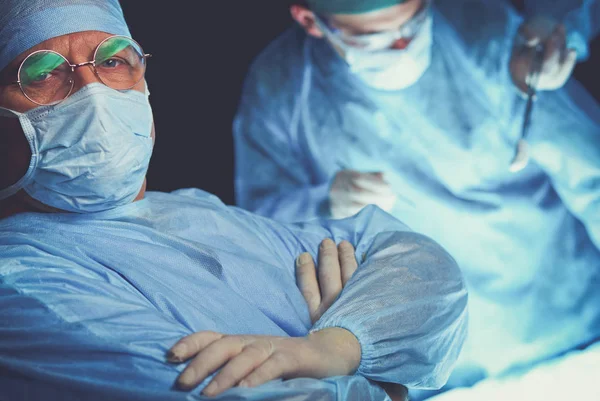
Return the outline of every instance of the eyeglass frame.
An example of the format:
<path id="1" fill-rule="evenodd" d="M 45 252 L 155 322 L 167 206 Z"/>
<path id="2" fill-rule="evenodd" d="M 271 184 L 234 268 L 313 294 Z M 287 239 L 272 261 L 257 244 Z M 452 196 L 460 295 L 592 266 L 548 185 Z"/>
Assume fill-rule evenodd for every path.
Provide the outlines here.
<path id="1" fill-rule="evenodd" d="M 138 46 L 141 52 L 141 55 L 144 60 L 144 72 L 138 81 L 129 87 L 122 89 L 117 89 L 123 91 L 132 89 L 136 85 L 144 78 L 146 71 L 147 64 L 146 63 L 147 59 L 151 58 L 153 54 L 145 53 L 144 54 L 143 49 L 139 43 L 130 37 L 123 35 L 112 35 L 102 40 L 95 48 L 92 60 L 77 64 L 73 64 L 62 54 L 54 50 L 42 49 L 35 51 L 27 55 L 21 63 L 17 71 L 17 81 L 9 83 L 12 85 L 18 85 L 23 95 L 30 101 L 40 106 L 46 106 L 59 104 L 68 98 L 72 93 L 74 86 L 74 80 L 71 80 L 71 88 L 65 97 L 59 101 L 53 103 L 47 104 L 40 103 L 35 101 L 28 96 L 23 88 L 20 78 L 23 66 L 30 57 L 41 52 L 48 52 L 56 54 L 62 57 L 67 63 L 71 69 L 71 73 L 73 74 L 77 68 L 91 65 L 95 76 L 99 79 L 101 83 L 108 87 L 111 87 L 106 84 L 98 73 L 96 66 L 96 58 L 98 51 L 103 44 L 109 40 L 116 38 L 123 38 L 131 41 Z"/>
<path id="2" fill-rule="evenodd" d="M 330 24 L 327 17 L 323 16 L 317 16 L 318 19 L 322 21 L 329 30 L 347 45 L 354 48 L 369 51 L 373 51 L 384 50 L 382 49 L 367 49 L 348 42 L 363 40 L 376 37 L 389 36 L 392 38 L 391 42 L 393 42 L 402 39 L 412 39 L 420 29 L 431 11 L 431 7 L 433 0 L 424 0 L 422 5 L 413 16 L 399 27 L 393 30 L 389 30 L 368 34 L 352 35 L 344 34 L 340 29 L 335 27 Z M 418 24 L 419 28 L 415 32 L 414 36 L 405 36 L 402 31 L 410 24 Z"/>

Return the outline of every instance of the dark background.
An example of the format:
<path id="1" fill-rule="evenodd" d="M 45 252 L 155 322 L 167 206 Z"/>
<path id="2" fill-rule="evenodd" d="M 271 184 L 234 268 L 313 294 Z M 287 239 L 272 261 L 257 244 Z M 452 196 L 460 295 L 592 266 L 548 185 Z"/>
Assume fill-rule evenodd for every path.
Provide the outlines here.
<path id="1" fill-rule="evenodd" d="M 120 0 L 133 36 L 153 57 L 149 62 L 147 78 L 151 92 L 151 101 L 155 115 L 157 143 L 148 176 L 149 190 L 170 191 L 181 188 L 196 187 L 215 194 L 228 204 L 234 204 L 233 186 L 234 164 L 231 126 L 241 92 L 243 80 L 251 62 L 264 47 L 292 23 L 288 10 L 289 0 L 181 1 L 148 1 Z M 574 75 L 600 100 L 600 86 L 597 75 L 600 64 L 600 40 L 596 40 L 592 47 L 592 59 L 578 66 Z M 517 6 L 523 1 L 514 0 Z"/>

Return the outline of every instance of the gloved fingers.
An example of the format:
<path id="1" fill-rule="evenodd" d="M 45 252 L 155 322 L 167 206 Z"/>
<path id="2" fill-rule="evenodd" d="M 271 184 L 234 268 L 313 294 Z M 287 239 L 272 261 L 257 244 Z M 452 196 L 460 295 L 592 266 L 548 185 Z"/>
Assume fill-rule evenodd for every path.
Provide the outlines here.
<path id="1" fill-rule="evenodd" d="M 519 29 L 519 35 L 515 44 L 510 62 L 510 69 L 513 81 L 520 92 L 526 94 L 528 85 L 536 84 L 538 90 L 556 90 L 563 86 L 571 75 L 577 60 L 576 53 L 567 48 L 567 42 L 566 27 L 549 18 L 543 17 L 535 17 L 523 23 Z M 541 67 L 537 81 L 532 80 L 532 70 L 535 52 L 533 47 L 541 43 L 544 43 L 544 53 Z"/>
<path id="2" fill-rule="evenodd" d="M 324 239 L 320 245 L 318 255 L 318 279 L 320 290 L 322 307 L 325 303 L 325 310 L 331 305 L 341 291 L 342 289 L 342 278 L 337 246 L 333 240 L 329 239 Z"/>
<path id="3" fill-rule="evenodd" d="M 372 203 L 373 199 L 377 198 L 378 194 L 376 194 L 356 186 L 351 183 L 347 185 L 341 185 L 334 187 L 331 189 L 329 198 L 332 205 L 336 205 L 346 207 L 355 205 L 362 207 Z"/>
<path id="4" fill-rule="evenodd" d="M 368 175 L 362 175 L 355 177 L 352 184 L 354 188 L 361 192 L 360 190 L 378 195 L 384 195 L 391 194 L 392 192 L 390 185 L 383 179 L 383 175 L 382 174 L 378 176 Z"/>
<path id="5" fill-rule="evenodd" d="M 577 54 L 575 50 L 567 48 L 566 37 L 566 30 L 564 26 L 559 24 L 547 42 L 546 57 L 542 74 L 540 78 L 539 90 L 556 90 L 563 86 L 570 77 L 577 62 Z"/>
<path id="6" fill-rule="evenodd" d="M 561 73 L 566 74 L 566 78 L 570 77 L 576 64 L 577 64 L 577 57 L 578 55 L 576 50 L 574 49 L 568 49 L 566 53 L 566 55 L 562 63 L 561 69 Z"/>
<path id="7" fill-rule="evenodd" d="M 338 202 L 345 206 L 348 204 L 352 204 L 360 206 L 361 208 L 367 205 L 374 204 L 380 206 L 382 209 L 387 210 L 389 203 L 393 204 L 398 196 L 394 193 L 389 185 L 382 186 L 376 183 L 370 183 L 372 189 L 377 189 L 378 192 L 373 192 L 354 185 L 353 185 L 349 191 L 332 191 L 331 199 L 336 200 L 341 200 Z"/>
<path id="8" fill-rule="evenodd" d="M 563 63 L 559 66 L 557 71 L 554 75 L 552 81 L 547 84 L 545 89 L 554 90 L 561 88 L 568 80 L 571 76 L 575 67 L 577 60 L 577 54 L 574 50 L 570 50 L 567 57 Z"/>
<path id="9" fill-rule="evenodd" d="M 570 77 L 577 62 L 577 52 L 573 49 L 565 49 L 564 55 L 560 61 L 556 69 L 555 76 L 555 81 L 564 84 L 568 79 Z"/>
<path id="10" fill-rule="evenodd" d="M 375 196 L 383 196 L 388 195 L 393 193 L 391 187 L 387 183 L 369 182 L 368 180 L 360 179 L 353 182 L 351 186 L 352 192 L 359 193 L 371 194 Z"/>
<path id="11" fill-rule="evenodd" d="M 336 188 L 331 190 L 329 199 L 332 205 L 337 205 L 345 207 L 349 206 L 362 208 L 363 207 L 370 204 L 374 204 L 378 205 L 382 200 L 389 199 L 395 199 L 396 195 L 390 190 L 382 190 L 381 192 L 377 193 L 366 190 L 356 186 L 351 186 L 349 189 L 345 188 Z"/>
<path id="12" fill-rule="evenodd" d="M 566 28 L 564 24 L 559 24 L 556 29 L 555 31 L 556 35 L 560 38 L 561 45 L 560 47 L 561 53 L 560 62 L 563 63 L 568 53 L 567 42 L 567 33 Z"/>
<path id="13" fill-rule="evenodd" d="M 370 172 L 366 173 L 360 172 L 355 172 L 354 177 L 362 177 L 375 181 L 384 181 L 384 174 L 381 172 Z"/>
<path id="14" fill-rule="evenodd" d="M 331 189 L 332 192 L 371 192 L 376 194 L 389 193 L 390 191 L 389 184 L 384 179 L 383 173 L 379 172 L 369 173 L 365 173 L 349 170 L 344 170 L 337 173 Z"/>
<path id="15" fill-rule="evenodd" d="M 376 204 L 379 207 L 383 210 L 387 212 L 390 212 L 393 208 L 397 200 L 397 196 L 390 196 L 386 197 L 380 198 Z"/>
<path id="16" fill-rule="evenodd" d="M 529 24 L 522 24 L 518 30 L 518 34 L 523 43 L 527 47 L 535 47 L 540 43 L 541 39 L 539 35 L 533 27 Z"/>
<path id="17" fill-rule="evenodd" d="M 565 66 L 571 67 L 571 64 L 574 66 L 576 62 L 576 51 L 567 47 L 567 30 L 564 24 L 559 24 L 556 29 L 555 33 L 560 39 L 561 44 L 559 49 L 561 50 L 559 64 L 557 68 L 558 70 L 562 71 Z M 575 56 L 575 63 L 571 63 L 574 52 Z"/>
<path id="18" fill-rule="evenodd" d="M 355 248 L 350 242 L 346 241 L 342 241 L 338 246 L 339 261 L 340 261 L 342 280 L 342 286 L 345 287 L 347 283 L 353 275 L 357 269 L 358 265 L 355 254 Z"/>
<path id="19" fill-rule="evenodd" d="M 558 26 L 556 30 L 552 34 L 545 43 L 545 50 L 543 68 L 544 73 L 550 74 L 554 73 L 564 58 L 566 51 L 566 35 L 564 27 Z"/>
<path id="20" fill-rule="evenodd" d="M 519 45 L 525 47 L 531 48 L 536 46 L 541 43 L 546 42 L 555 30 L 557 25 L 556 21 L 554 19 L 543 16 L 538 16 L 530 19 L 523 23 L 519 28 L 518 33 Z"/>
<path id="21" fill-rule="evenodd" d="M 187 361 L 212 344 L 225 336 L 223 334 L 209 331 L 201 331 L 203 332 L 198 332 L 185 337 L 178 341 L 167 353 L 167 360 L 172 363 L 181 363 Z"/>
<path id="22" fill-rule="evenodd" d="M 350 202 L 355 205 L 360 205 L 363 207 L 367 205 L 373 204 L 377 204 L 381 199 L 394 195 L 390 194 L 381 194 L 370 192 L 364 190 L 359 192 L 355 191 L 350 192 L 346 195 L 346 199 Z"/>
<path id="23" fill-rule="evenodd" d="M 297 258 L 296 265 L 296 282 L 308 306 L 312 323 L 316 322 L 317 318 L 317 312 L 321 303 L 321 294 L 317 278 L 316 267 L 312 256 L 308 253 L 303 253 Z"/>

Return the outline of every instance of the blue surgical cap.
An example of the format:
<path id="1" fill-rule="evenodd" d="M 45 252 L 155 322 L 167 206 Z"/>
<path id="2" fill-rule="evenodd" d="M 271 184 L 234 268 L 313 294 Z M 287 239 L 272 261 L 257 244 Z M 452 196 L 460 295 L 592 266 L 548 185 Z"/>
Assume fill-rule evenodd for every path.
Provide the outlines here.
<path id="1" fill-rule="evenodd" d="M 0 72 L 20 54 L 38 44 L 51 38 L 72 33 L 93 30 L 118 35 L 131 36 L 124 18 L 123 13 L 118 0 L 0 0 Z"/>
<path id="2" fill-rule="evenodd" d="M 409 0 L 306 0 L 311 10 L 319 14 L 327 15 L 334 14 L 360 14 L 394 6 L 405 2 Z"/>

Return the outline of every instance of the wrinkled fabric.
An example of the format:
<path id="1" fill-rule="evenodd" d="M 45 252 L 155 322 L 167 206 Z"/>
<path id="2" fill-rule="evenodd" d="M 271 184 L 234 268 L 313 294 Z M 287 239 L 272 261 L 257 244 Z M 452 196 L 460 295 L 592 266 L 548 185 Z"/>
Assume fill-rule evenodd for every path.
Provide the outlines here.
<path id="1" fill-rule="evenodd" d="M 273 383 L 255 390 L 235 390 L 221 400 L 383 400 L 388 398 L 372 381 L 399 382 L 414 388 L 436 388 L 444 384 L 454 364 L 466 332 L 466 294 L 459 270 L 452 258 L 430 239 L 411 231 L 383 211 L 372 206 L 353 219 L 306 224 L 284 225 L 222 204 L 217 198 L 198 190 L 184 190 L 173 194 L 151 193 L 142 201 L 103 212 L 86 214 L 22 214 L 0 220 L 0 399 L 89 400 L 182 400 L 200 399 L 199 395 L 207 380 L 190 394 L 176 392 L 171 388 L 184 366 L 165 363 L 165 353 L 179 339 L 194 332 L 209 330 L 230 334 L 304 336 L 311 330 L 342 326 L 355 334 L 361 344 L 362 358 L 357 374 L 351 377 Z M 320 242 L 326 237 L 353 242 L 360 267 L 334 304 L 312 328 L 308 308 L 295 282 L 295 258 L 305 251 L 316 257 Z"/>
<path id="2" fill-rule="evenodd" d="M 571 79 L 561 91 L 538 93 L 528 138 L 532 161 L 519 175 L 508 172 L 518 143 L 526 102 L 514 90 L 508 68 L 514 38 L 523 19 L 500 1 L 467 0 L 436 3 L 434 7 L 432 63 L 418 83 L 397 93 L 371 90 L 353 75 L 326 42 L 310 37 L 295 27 L 281 36 L 256 60 L 249 75 L 234 128 L 236 147 L 236 195 L 239 206 L 284 221 L 299 221 L 328 215 L 328 191 L 336 171 L 348 168 L 364 172 L 383 172 L 399 198 L 391 213 L 415 230 L 430 236 L 450 252 L 463 270 L 469 291 L 469 335 L 455 374 L 465 383 L 543 360 L 600 336 L 600 108 L 579 83 Z"/>
<path id="3" fill-rule="evenodd" d="M 405 2 L 408 0 L 306 0 L 311 10 L 321 15 L 340 14 L 359 14 L 366 13 L 394 6 Z"/>
<path id="4" fill-rule="evenodd" d="M 579 60 L 584 61 L 589 57 L 589 47 L 588 43 L 600 34 L 600 1 L 596 0 L 563 0 L 559 1 L 533 0 L 529 0 L 525 2 L 526 10 L 526 14 L 531 16 L 540 15 L 546 15 L 564 23 L 568 31 L 567 45 L 577 51 Z"/>
<path id="5" fill-rule="evenodd" d="M 144 182 L 153 149 L 153 140 L 151 136 L 153 117 L 148 95 L 135 90 L 119 91 L 110 88 L 101 83 L 93 83 L 82 88 L 59 104 L 38 107 L 23 113 L 0 108 L 0 116 L 10 116 L 18 118 L 31 151 L 30 165 L 25 175 L 15 184 L 0 190 L 0 200 L 8 198 L 22 189 L 33 198 L 49 206 L 66 211 L 81 213 L 106 210 L 130 203 L 137 197 Z"/>
<path id="6" fill-rule="evenodd" d="M 124 19 L 122 10 L 118 0 L 1 0 L 0 5 L 0 71 L 10 63 L 19 55 L 34 46 L 44 41 L 59 36 L 84 31 L 95 30 L 118 35 L 131 36 Z"/>

